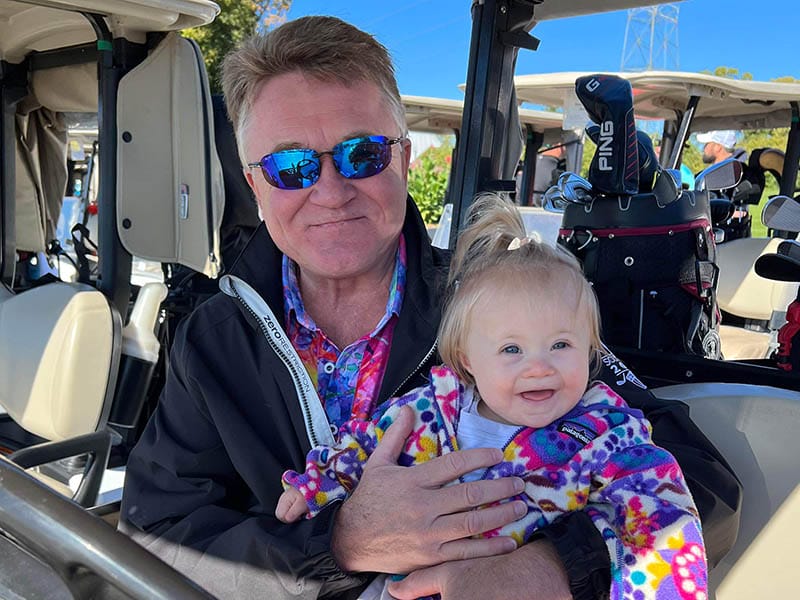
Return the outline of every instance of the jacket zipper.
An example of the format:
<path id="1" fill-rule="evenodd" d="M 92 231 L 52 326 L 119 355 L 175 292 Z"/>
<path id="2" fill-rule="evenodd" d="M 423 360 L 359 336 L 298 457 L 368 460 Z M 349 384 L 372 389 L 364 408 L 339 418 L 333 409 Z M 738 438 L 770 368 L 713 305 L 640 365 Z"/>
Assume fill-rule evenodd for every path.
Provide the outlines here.
<path id="1" fill-rule="evenodd" d="M 389 397 L 390 398 L 396 397 L 398 393 L 403 387 L 423 366 L 431 357 L 435 353 L 437 346 L 437 342 L 434 342 L 432 346 L 421 362 L 417 365 L 394 391 Z"/>
<path id="2" fill-rule="evenodd" d="M 292 363 L 279 347 L 274 343 L 261 319 L 248 303 L 244 300 L 236 289 L 235 285 L 231 282 L 231 290 L 237 299 L 245 308 L 258 324 L 259 328 L 271 349 L 276 353 L 290 372 L 293 381 L 297 381 L 299 376 Z M 298 394 L 302 410 L 305 416 L 305 420 L 308 425 L 309 441 L 313 447 L 321 445 L 314 429 L 308 398 L 302 389 L 296 388 Z"/>
<path id="3" fill-rule="evenodd" d="M 500 448 L 505 455 L 505 451 L 510 443 L 527 427 L 521 425 L 506 441 Z M 489 471 L 492 467 L 486 467 L 478 478 L 477 481 L 484 480 L 487 475 Z M 465 482 L 463 475 L 458 478 L 461 483 Z"/>

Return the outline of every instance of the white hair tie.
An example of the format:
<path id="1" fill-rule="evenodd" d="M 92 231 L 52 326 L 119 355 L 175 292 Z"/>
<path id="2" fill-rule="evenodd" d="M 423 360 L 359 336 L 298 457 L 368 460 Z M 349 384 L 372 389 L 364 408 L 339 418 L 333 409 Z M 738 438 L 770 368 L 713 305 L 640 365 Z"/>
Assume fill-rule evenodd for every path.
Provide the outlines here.
<path id="1" fill-rule="evenodd" d="M 520 238 L 515 236 L 509 244 L 507 248 L 508 251 L 516 250 L 523 246 L 527 244 L 532 240 L 528 237 Z"/>

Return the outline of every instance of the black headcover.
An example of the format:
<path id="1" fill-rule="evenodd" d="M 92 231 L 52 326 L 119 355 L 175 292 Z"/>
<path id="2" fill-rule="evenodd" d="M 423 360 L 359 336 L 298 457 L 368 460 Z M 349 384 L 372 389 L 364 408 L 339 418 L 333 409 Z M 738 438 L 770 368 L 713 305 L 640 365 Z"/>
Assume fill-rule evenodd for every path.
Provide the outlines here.
<path id="1" fill-rule="evenodd" d="M 800 243 L 796 240 L 785 240 L 780 243 L 776 253 L 772 254 L 766 254 L 759 256 L 755 263 L 755 272 L 760 276 L 768 279 L 780 281 L 796 282 L 800 281 Z"/>
<path id="2" fill-rule="evenodd" d="M 631 195 L 639 192 L 639 170 L 638 143 L 633 110 L 632 88 L 628 81 L 616 76 L 598 74 L 578 78 L 575 85 L 576 93 L 592 121 L 599 125 L 597 149 L 590 165 L 588 178 L 595 190 L 606 194 Z"/>
<path id="3" fill-rule="evenodd" d="M 638 172 L 639 186 L 638 193 L 646 193 L 652 191 L 655 178 L 659 165 L 658 158 L 655 153 L 651 138 L 644 132 L 640 130 L 636 130 L 637 137 L 638 167 Z M 594 143 L 598 145 L 599 139 L 600 127 L 597 125 L 591 125 L 586 128 L 587 134 Z"/>

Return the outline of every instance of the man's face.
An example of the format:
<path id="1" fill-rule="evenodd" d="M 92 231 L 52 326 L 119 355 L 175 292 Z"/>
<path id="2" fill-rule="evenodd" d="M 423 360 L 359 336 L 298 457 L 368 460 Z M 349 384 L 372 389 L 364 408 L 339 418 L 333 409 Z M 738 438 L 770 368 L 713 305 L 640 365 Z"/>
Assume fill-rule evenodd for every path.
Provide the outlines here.
<path id="1" fill-rule="evenodd" d="M 350 278 L 373 273 L 391 263 L 405 215 L 410 142 L 406 141 L 391 146 L 392 160 L 388 167 L 379 174 L 363 179 L 346 179 L 336 170 L 330 155 L 322 156 L 319 180 L 311 187 L 295 190 L 278 189 L 267 182 L 258 168 L 244 170 L 247 180 L 254 192 L 269 233 L 279 249 L 299 265 L 301 274 L 332 279 Z M 247 162 L 258 162 L 265 154 L 289 148 L 308 148 L 320 152 L 328 151 L 342 141 L 365 135 L 383 135 L 392 139 L 403 135 L 378 87 L 369 82 L 355 82 L 349 87 L 308 77 L 297 71 L 273 78 L 262 86 L 256 97 L 242 141 Z"/>
<path id="2" fill-rule="evenodd" d="M 703 151 L 702 160 L 704 164 L 712 164 L 716 161 L 716 157 L 718 152 L 718 144 L 713 142 L 709 142 L 704 145 Z"/>

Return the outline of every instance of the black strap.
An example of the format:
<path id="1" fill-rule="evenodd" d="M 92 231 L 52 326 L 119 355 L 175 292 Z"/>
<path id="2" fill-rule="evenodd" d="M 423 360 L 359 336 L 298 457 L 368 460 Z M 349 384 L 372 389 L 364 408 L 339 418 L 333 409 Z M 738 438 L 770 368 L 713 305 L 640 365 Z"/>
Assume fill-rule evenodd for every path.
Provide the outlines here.
<path id="1" fill-rule="evenodd" d="M 90 238 L 90 233 L 88 228 L 81 223 L 77 223 L 71 230 L 73 244 L 78 260 L 78 282 L 87 284 L 91 283 L 91 269 L 88 257 L 90 255 L 97 256 L 98 247 Z"/>
<path id="2" fill-rule="evenodd" d="M 611 582 L 611 562 L 606 544 L 589 516 L 582 511 L 572 511 L 561 516 L 547 526 L 539 530 L 532 538 L 545 537 L 552 543 L 566 570 L 570 589 L 574 600 L 604 600 L 609 597 Z"/>

